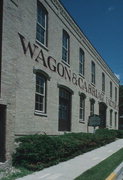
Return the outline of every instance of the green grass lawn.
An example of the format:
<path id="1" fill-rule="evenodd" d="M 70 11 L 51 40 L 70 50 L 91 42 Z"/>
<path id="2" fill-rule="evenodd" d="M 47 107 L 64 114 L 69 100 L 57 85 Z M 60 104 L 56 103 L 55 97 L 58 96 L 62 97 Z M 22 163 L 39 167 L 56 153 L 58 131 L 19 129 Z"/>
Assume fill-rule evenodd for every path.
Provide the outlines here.
<path id="1" fill-rule="evenodd" d="M 105 160 L 100 163 L 92 168 L 88 170 L 74 180 L 105 180 L 105 178 L 107 178 L 112 172 L 123 160 L 123 148 L 121 149 L 109 157 Z"/>

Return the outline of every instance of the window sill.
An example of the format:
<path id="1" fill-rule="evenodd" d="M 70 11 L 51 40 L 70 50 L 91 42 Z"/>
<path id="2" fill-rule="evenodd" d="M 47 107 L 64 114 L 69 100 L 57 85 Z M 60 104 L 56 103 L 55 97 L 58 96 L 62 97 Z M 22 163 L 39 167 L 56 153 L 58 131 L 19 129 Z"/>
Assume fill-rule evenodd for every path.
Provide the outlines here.
<path id="1" fill-rule="evenodd" d="M 62 63 L 63 63 L 70 68 L 70 64 L 69 64 L 62 59 Z"/>
<path id="2" fill-rule="evenodd" d="M 47 47 L 39 41 L 36 39 L 36 43 L 46 50 L 49 51 L 48 47 Z"/>
<path id="3" fill-rule="evenodd" d="M 79 120 L 79 123 L 85 124 L 85 121 Z"/>
<path id="4" fill-rule="evenodd" d="M 45 117 L 47 117 L 47 114 L 40 112 L 35 111 L 34 114 L 35 115 Z"/>
<path id="5" fill-rule="evenodd" d="M 84 75 L 80 73 L 79 72 L 79 76 L 80 76 L 85 79 Z"/>

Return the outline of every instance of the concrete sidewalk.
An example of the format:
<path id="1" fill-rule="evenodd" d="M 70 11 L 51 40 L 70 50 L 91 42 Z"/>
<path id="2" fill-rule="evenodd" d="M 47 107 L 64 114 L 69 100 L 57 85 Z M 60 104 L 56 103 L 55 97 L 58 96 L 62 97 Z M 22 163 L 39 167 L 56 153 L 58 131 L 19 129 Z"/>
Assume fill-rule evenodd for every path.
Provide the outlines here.
<path id="1" fill-rule="evenodd" d="M 58 165 L 52 166 L 43 170 L 40 171 L 24 177 L 16 180 L 73 180 L 85 171 L 89 169 L 99 163 L 103 160 L 110 156 L 114 153 L 118 151 L 119 149 L 123 148 L 123 139 L 120 139 L 113 142 L 104 146 L 78 156 L 72 159 L 65 162 L 59 163 Z"/>

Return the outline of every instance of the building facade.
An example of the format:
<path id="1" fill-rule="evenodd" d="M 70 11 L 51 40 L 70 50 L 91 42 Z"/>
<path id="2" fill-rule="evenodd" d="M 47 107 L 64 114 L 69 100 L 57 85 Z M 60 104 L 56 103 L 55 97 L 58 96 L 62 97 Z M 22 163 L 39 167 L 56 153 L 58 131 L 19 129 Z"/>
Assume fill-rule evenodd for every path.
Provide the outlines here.
<path id="1" fill-rule="evenodd" d="M 118 129 L 118 103 L 119 81 L 112 71 L 77 25 L 63 6 L 58 0 L 32 0 L 28 1 L 10 0 L 1 0 L 1 24 L 0 41 L 1 45 L 0 50 L 0 130 L 0 151 L 1 161 L 10 158 L 14 147 L 14 139 L 19 136 L 39 133 L 40 134 L 44 133 L 52 135 L 61 134 L 65 132 L 92 132 L 92 127 L 88 127 L 88 122 L 89 116 L 95 114 L 100 115 L 101 119 L 101 128 L 105 128 Z"/>

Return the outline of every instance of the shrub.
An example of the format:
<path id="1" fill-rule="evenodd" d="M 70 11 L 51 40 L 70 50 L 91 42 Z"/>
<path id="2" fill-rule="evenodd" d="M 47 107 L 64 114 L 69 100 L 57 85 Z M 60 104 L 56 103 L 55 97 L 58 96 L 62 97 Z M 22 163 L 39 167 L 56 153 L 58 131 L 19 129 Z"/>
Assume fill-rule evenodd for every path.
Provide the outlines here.
<path id="1" fill-rule="evenodd" d="M 16 153 L 13 154 L 13 164 L 17 166 L 20 166 L 25 167 L 30 170 L 39 170 L 54 164 L 56 164 L 61 161 L 65 160 L 70 159 L 70 158 L 88 151 L 105 144 L 113 141 L 118 136 L 122 136 L 123 134 L 122 132 L 118 131 L 103 129 L 98 129 L 95 134 L 85 133 L 70 133 L 59 136 L 38 135 L 32 135 L 18 138 L 16 141 L 21 143 L 17 149 L 16 148 Z"/>

